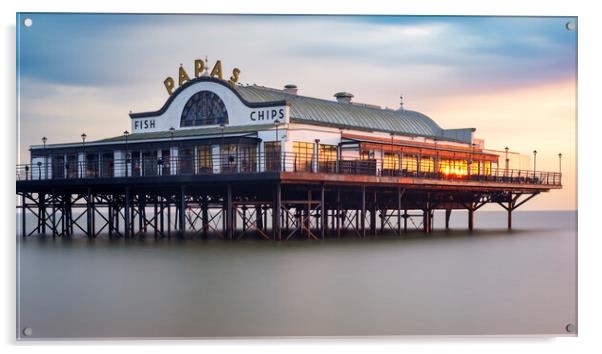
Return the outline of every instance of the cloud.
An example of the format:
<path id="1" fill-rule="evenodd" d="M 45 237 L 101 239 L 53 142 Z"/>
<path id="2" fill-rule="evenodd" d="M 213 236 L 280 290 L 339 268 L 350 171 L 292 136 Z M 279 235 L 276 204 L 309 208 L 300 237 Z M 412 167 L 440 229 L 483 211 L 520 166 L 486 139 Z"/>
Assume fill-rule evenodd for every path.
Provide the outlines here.
<path id="1" fill-rule="evenodd" d="M 121 15 L 63 15 L 33 15 L 35 26 L 21 32 L 21 71 L 23 76 L 55 83 L 104 86 L 119 85 L 133 81 L 149 83 L 174 71 L 173 66 L 206 55 L 222 58 L 247 70 L 254 70 L 263 75 L 253 77 L 253 82 L 271 78 L 264 68 L 284 67 L 290 69 L 295 66 L 334 65 L 351 69 L 354 75 L 367 75 L 378 68 L 386 68 L 390 72 L 407 72 L 419 67 L 445 68 L 448 73 L 444 80 L 461 80 L 479 87 L 484 80 L 488 86 L 522 84 L 527 80 L 555 80 L 570 73 L 575 65 L 576 33 L 564 30 L 562 19 L 550 18 L 404 17 L 283 16 Z"/>

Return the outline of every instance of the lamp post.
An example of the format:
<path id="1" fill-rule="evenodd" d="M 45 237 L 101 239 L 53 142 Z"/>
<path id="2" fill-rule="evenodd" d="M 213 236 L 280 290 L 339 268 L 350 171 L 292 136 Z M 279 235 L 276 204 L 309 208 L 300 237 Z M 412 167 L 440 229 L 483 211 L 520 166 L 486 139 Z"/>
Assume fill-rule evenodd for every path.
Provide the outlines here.
<path id="1" fill-rule="evenodd" d="M 535 178 L 536 166 L 536 162 L 537 150 L 535 150 L 533 151 L 534 161 L 534 168 L 533 166 L 534 172 L 534 176 Z"/>
<path id="2" fill-rule="evenodd" d="M 83 163 L 81 177 L 85 177 L 84 175 L 84 171 L 85 173 L 87 169 L 87 163 L 85 149 L 85 140 L 87 136 L 85 132 L 81 134 L 82 142 Z"/>
<path id="3" fill-rule="evenodd" d="M 42 143 L 43 141 L 44 157 L 45 177 L 47 178 L 47 172 L 48 158 L 46 154 L 46 147 L 47 137 L 43 136 L 41 139 Z"/>
<path id="4" fill-rule="evenodd" d="M 316 149 L 316 172 L 319 172 L 319 155 L 320 139 L 315 139 Z"/>
<path id="5" fill-rule="evenodd" d="M 276 138 L 275 140 L 276 144 L 275 149 L 277 146 L 278 150 L 278 154 L 282 155 L 281 154 L 281 151 L 279 137 L 279 128 L 280 122 L 277 118 L 274 122 L 275 130 L 276 128 Z M 274 156 L 270 157 L 274 160 L 276 159 L 276 152 L 274 148 L 273 153 Z M 278 160 L 279 162 L 281 158 L 281 155 Z M 272 161 L 273 164 L 276 161 Z"/>
<path id="6" fill-rule="evenodd" d="M 508 156 L 509 148 L 507 147 L 504 148 L 505 152 L 505 168 L 507 174 L 509 167 L 509 160 Z"/>
<path id="7" fill-rule="evenodd" d="M 474 162 L 474 149 L 476 145 L 475 143 L 471 143 L 471 153 L 470 164 L 468 167 L 467 175 L 469 176 L 472 174 L 472 170 Z"/>
<path id="8" fill-rule="evenodd" d="M 129 131 L 125 130 L 123 133 L 123 134 L 125 138 L 125 175 L 127 178 L 128 174 L 128 157 L 129 153 L 128 148 L 128 141 Z"/>
<path id="9" fill-rule="evenodd" d="M 279 129 L 280 121 L 276 119 L 273 124 L 274 124 L 276 131 L 276 141 L 279 141 Z"/>

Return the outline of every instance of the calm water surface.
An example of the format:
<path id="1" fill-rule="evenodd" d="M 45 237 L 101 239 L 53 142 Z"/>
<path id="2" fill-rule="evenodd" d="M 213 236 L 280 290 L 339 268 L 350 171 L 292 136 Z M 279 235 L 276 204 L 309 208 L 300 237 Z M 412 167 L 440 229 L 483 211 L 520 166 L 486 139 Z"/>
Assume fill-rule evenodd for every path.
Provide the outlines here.
<path id="1" fill-rule="evenodd" d="M 474 233 L 466 232 L 466 213 L 452 214 L 452 231 L 441 231 L 443 216 L 436 214 L 434 234 L 411 233 L 405 237 L 383 236 L 361 240 L 350 238 L 321 241 L 242 241 L 236 242 L 189 240 L 109 240 L 105 237 L 89 240 L 79 236 L 71 240 L 47 237 L 18 238 L 19 265 L 18 328 L 31 327 L 35 338 L 286 336 L 394 335 L 566 334 L 565 325 L 576 322 L 576 212 L 515 212 L 513 232 L 505 231 L 505 212 L 477 212 Z"/>

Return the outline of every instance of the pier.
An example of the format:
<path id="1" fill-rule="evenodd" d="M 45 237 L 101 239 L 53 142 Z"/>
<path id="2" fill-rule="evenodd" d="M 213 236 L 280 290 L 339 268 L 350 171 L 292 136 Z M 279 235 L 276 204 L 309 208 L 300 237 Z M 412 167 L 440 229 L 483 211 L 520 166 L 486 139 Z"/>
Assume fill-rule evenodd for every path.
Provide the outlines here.
<path id="1" fill-rule="evenodd" d="M 105 234 L 111 237 L 135 238 L 144 235 L 161 238 L 182 237 L 206 238 L 215 235 L 226 240 L 256 238 L 278 241 L 297 239 L 320 240 L 344 235 L 361 238 L 392 232 L 398 235 L 417 229 L 427 233 L 433 231 L 434 210 L 445 210 L 445 227 L 449 229 L 449 221 L 453 211 L 467 210 L 467 229 L 473 230 L 476 211 L 488 203 L 498 204 L 507 211 L 507 228 L 512 229 L 512 212 L 538 194 L 561 188 L 561 174 L 556 172 L 540 172 L 503 169 L 493 169 L 486 175 L 449 176 L 439 173 L 423 173 L 375 168 L 370 161 L 336 160 L 321 165 L 315 160 L 308 170 L 296 171 L 295 154 L 283 154 L 279 157 L 263 156 L 248 169 L 231 168 L 232 162 L 219 156 L 210 157 L 216 163 L 225 162 L 218 172 L 188 169 L 189 164 L 196 166 L 200 162 L 175 158 L 131 171 L 131 160 L 113 161 L 111 176 L 104 176 L 102 169 L 90 164 L 71 166 L 18 165 L 16 190 L 20 200 L 22 236 L 47 235 L 58 237 L 81 233 L 89 237 Z M 81 171 L 73 175 L 57 174 L 52 178 L 47 169 Z M 34 217 L 36 226 L 28 230 L 27 217 Z M 166 164 L 174 168 L 163 169 Z"/>

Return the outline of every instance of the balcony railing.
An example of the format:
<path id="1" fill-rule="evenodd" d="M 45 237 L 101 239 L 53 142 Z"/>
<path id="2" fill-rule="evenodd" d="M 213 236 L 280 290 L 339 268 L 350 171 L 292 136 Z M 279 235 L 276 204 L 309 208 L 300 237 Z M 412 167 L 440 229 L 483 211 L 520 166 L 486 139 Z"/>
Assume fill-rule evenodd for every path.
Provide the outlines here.
<path id="1" fill-rule="evenodd" d="M 381 160 L 366 160 L 348 159 L 324 161 L 306 156 L 290 153 L 280 155 L 267 153 L 248 156 L 222 155 L 199 158 L 185 157 L 129 159 L 125 160 L 94 160 L 74 162 L 45 162 L 17 165 L 16 170 L 16 180 L 50 180 L 112 178 L 130 178 L 168 176 L 233 174 L 249 174 L 267 172 L 294 172 L 354 175 L 412 177 L 439 180 L 476 181 L 516 184 L 551 185 L 561 186 L 561 173 L 555 172 L 494 168 L 482 170 L 478 173 L 465 171 L 461 174 L 448 174 L 440 172 L 424 172 L 416 171 L 416 166 L 409 168 L 384 168 Z"/>

